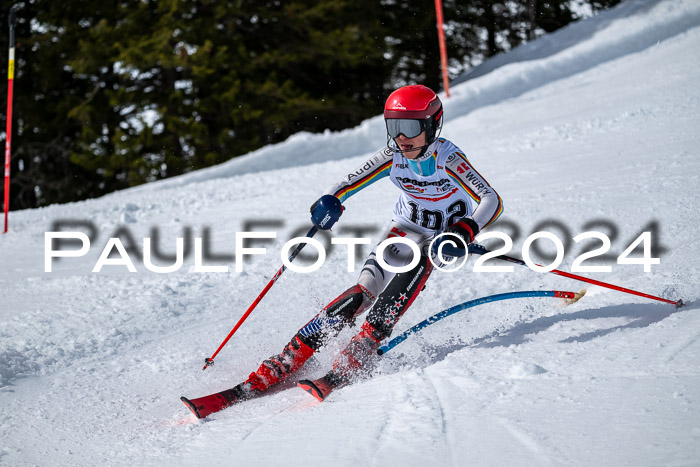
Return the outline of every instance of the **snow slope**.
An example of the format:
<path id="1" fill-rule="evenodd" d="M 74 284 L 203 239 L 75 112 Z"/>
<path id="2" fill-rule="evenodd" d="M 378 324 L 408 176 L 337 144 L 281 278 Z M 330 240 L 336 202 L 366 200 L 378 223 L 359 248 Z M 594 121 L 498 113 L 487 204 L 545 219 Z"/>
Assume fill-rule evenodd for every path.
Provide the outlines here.
<path id="1" fill-rule="evenodd" d="M 373 377 L 339 390 L 321 405 L 298 389 L 285 387 L 268 397 L 234 407 L 197 422 L 177 398 L 195 397 L 228 388 L 245 378 L 266 357 L 280 351 L 295 331 L 356 278 L 346 270 L 346 252 L 336 248 L 320 271 L 309 276 L 287 271 L 205 373 L 200 368 L 280 265 L 279 249 L 288 238 L 308 230 L 308 206 L 331 183 L 384 144 L 380 117 L 340 134 L 302 135 L 214 168 L 84 202 L 11 213 L 11 232 L 0 239 L 0 465 L 304 465 L 331 462 L 335 465 L 700 465 L 700 318 L 698 314 L 699 254 L 700 92 L 700 3 L 680 0 L 626 1 L 617 8 L 514 51 L 509 62 L 455 87 L 446 107 L 445 137 L 456 142 L 503 197 L 506 210 L 499 228 L 514 238 L 516 257 L 527 234 L 547 229 L 565 240 L 587 230 L 600 230 L 612 237 L 612 272 L 586 274 L 604 281 L 690 303 L 683 309 L 593 286 L 581 301 L 564 309 L 553 299 L 524 299 L 481 306 L 445 319 L 406 341 L 383 357 Z M 266 244 L 267 254 L 247 260 L 241 273 L 231 259 L 215 264 L 229 266 L 229 272 L 196 273 L 192 254 L 177 273 L 150 273 L 134 253 L 135 273 L 122 266 L 105 266 L 100 273 L 91 273 L 108 238 L 119 234 L 140 250 L 143 238 L 159 233 L 160 250 L 173 254 L 177 236 L 203 237 L 208 229 L 213 254 L 234 255 L 236 231 L 275 230 L 278 238 Z M 470 266 L 457 274 L 435 273 L 421 296 L 397 326 L 397 333 L 442 309 L 476 297 L 515 290 L 580 290 L 582 283 L 521 268 L 509 273 L 473 273 Z M 374 241 L 389 217 L 397 192 L 387 181 L 375 185 L 350 199 L 335 236 L 351 236 L 349 227 L 368 227 Z M 94 228 L 91 252 L 82 257 L 54 260 L 51 273 L 44 273 L 44 235 L 60 219 L 90 223 Z M 644 274 L 640 265 L 615 265 L 614 258 L 655 221 L 660 263 Z M 346 331 L 298 375 L 314 378 L 326 372 L 335 353 L 352 334 Z M 568 270 L 582 248 L 571 241 L 561 269 Z M 264 170 L 263 161 L 275 163 L 277 170 Z M 267 227 L 250 221 L 280 222 Z"/>

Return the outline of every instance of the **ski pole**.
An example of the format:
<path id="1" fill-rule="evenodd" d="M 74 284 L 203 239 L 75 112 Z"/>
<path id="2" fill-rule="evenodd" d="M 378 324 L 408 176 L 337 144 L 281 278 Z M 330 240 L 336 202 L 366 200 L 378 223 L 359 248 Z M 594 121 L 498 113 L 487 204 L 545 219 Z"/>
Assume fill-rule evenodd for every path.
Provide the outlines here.
<path id="1" fill-rule="evenodd" d="M 205 358 L 205 364 L 202 370 L 205 370 L 214 363 L 214 359 L 220 351 L 226 344 L 259 303 L 266 294 L 287 268 L 284 264 L 282 266 L 255 300 L 240 319 L 225 339 L 210 358 Z M 289 262 L 292 262 L 307 243 L 299 243 L 289 256 Z M 311 238 L 316 234 L 319 229 L 315 224 L 305 236 Z"/>
<path id="2" fill-rule="evenodd" d="M 674 301 L 648 294 L 600 281 L 554 269 L 554 270 L 548 272 L 558 275 L 574 279 L 603 287 L 643 297 L 671 304 L 678 308 L 679 308 L 685 305 L 681 299 Z M 481 255 L 491 252 L 481 245 L 473 243 L 469 245 L 469 253 L 473 253 Z M 495 258 L 524 266 L 527 266 L 524 260 L 519 259 L 505 255 L 500 255 Z"/>
<path id="3" fill-rule="evenodd" d="M 382 355 L 405 340 L 409 336 L 434 323 L 446 317 L 469 308 L 492 302 L 518 298 L 533 297 L 548 297 L 563 298 L 575 301 L 582 297 L 583 294 L 565 291 L 519 291 L 492 295 L 468 301 L 454 306 L 440 312 L 420 322 L 377 349 L 377 354 Z"/>

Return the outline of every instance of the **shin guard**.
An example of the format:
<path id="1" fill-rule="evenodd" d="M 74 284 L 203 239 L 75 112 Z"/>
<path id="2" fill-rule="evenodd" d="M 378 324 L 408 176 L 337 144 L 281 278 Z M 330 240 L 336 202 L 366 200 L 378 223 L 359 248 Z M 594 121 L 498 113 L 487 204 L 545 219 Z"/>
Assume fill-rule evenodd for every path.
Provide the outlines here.
<path id="1" fill-rule="evenodd" d="M 363 286 L 356 284 L 348 289 L 330 303 L 302 328 L 298 331 L 297 338 L 311 348 L 317 350 L 324 345 L 328 338 L 336 335 L 344 327 L 353 323 L 355 317 L 364 311 L 373 302 L 373 297 Z"/>

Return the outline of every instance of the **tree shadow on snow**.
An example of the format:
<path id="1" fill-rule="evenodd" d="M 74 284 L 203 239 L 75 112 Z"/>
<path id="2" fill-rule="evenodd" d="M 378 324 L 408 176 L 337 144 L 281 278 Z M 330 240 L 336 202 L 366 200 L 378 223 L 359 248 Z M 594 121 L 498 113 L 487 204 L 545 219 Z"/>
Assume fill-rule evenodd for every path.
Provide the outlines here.
<path id="1" fill-rule="evenodd" d="M 628 304 L 602 308 L 597 310 L 582 310 L 576 312 L 538 318 L 533 321 L 520 323 L 505 332 L 498 333 L 495 342 L 492 336 L 478 338 L 469 345 L 470 347 L 485 348 L 515 345 L 527 342 L 529 340 L 527 336 L 541 332 L 561 323 L 579 320 L 595 320 L 603 318 L 618 318 L 631 320 L 625 324 L 591 331 L 577 336 L 572 336 L 559 341 L 562 343 L 585 342 L 625 329 L 643 328 L 659 322 L 680 311 L 671 305 L 643 304 Z"/>
<path id="2" fill-rule="evenodd" d="M 671 305 L 653 304 L 629 304 L 605 307 L 597 310 L 589 309 L 537 318 L 531 321 L 523 321 L 516 323 L 507 330 L 497 330 L 487 335 L 475 338 L 466 342 L 431 346 L 427 346 L 431 364 L 442 360 L 451 353 L 464 348 L 493 348 L 524 344 L 530 341 L 532 336 L 545 331 L 559 324 L 581 320 L 592 320 L 616 318 L 629 320 L 624 324 L 597 329 L 568 337 L 559 341 L 561 343 L 588 342 L 615 332 L 631 329 L 644 328 L 662 321 L 675 313 L 687 311 L 699 307 L 700 303 L 694 301 L 687 304 L 682 308 L 677 309 Z"/>

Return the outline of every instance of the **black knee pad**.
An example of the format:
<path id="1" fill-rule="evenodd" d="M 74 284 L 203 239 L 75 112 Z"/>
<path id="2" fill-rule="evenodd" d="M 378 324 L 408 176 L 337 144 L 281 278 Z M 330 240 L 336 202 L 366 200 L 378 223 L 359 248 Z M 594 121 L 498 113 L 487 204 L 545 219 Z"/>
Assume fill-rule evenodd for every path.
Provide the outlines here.
<path id="1" fill-rule="evenodd" d="M 364 307 L 368 305 L 369 298 L 360 285 L 355 285 L 347 290 L 333 301 L 302 328 L 298 332 L 297 337 L 305 344 L 317 351 L 325 342 L 329 336 L 337 334 L 342 328 L 353 323 L 355 316 L 363 311 Z"/>

